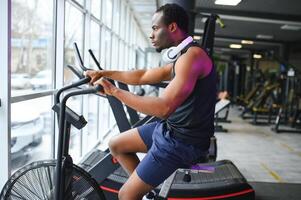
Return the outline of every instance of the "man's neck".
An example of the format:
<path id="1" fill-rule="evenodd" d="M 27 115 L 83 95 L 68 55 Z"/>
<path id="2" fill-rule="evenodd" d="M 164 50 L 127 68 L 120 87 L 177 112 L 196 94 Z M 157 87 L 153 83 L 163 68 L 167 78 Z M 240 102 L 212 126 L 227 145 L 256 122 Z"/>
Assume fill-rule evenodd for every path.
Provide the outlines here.
<path id="1" fill-rule="evenodd" d="M 174 43 L 175 43 L 175 46 L 177 46 L 184 40 L 189 36 L 187 34 L 183 34 L 177 38 Z"/>

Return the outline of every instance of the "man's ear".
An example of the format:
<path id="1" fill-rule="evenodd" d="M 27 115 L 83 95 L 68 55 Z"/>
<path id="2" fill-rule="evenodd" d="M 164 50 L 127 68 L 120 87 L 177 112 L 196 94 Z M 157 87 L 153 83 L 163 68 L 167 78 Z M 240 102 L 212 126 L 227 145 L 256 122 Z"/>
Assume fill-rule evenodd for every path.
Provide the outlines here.
<path id="1" fill-rule="evenodd" d="M 173 22 L 167 26 L 169 27 L 168 28 L 170 32 L 175 32 L 177 29 L 177 24 L 174 22 Z"/>

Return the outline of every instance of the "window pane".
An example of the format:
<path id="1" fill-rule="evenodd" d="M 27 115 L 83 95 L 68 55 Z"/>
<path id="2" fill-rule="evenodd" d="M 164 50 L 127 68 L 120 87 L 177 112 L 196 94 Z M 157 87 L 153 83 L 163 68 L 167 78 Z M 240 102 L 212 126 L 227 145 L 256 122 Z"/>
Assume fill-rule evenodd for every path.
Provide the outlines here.
<path id="1" fill-rule="evenodd" d="M 107 25 L 110 29 L 112 26 L 112 14 L 113 4 L 112 0 L 106 0 L 104 1 L 103 10 L 103 20 L 106 26 Z"/>
<path id="2" fill-rule="evenodd" d="M 119 44 L 119 61 L 118 68 L 119 70 L 123 70 L 125 69 L 124 66 L 125 68 L 124 57 L 124 42 L 121 40 Z"/>
<path id="3" fill-rule="evenodd" d="M 84 6 L 85 0 L 74 0 L 77 1 L 80 5 Z"/>
<path id="4" fill-rule="evenodd" d="M 126 23 L 126 7 L 123 0 L 122 2 L 121 0 L 121 11 L 120 26 L 120 36 L 123 40 L 124 39 L 126 30 L 125 31 Z"/>
<path id="5" fill-rule="evenodd" d="M 53 36 L 52 32 L 53 30 L 53 1 L 33 0 L 12 0 L 12 37 L 11 41 L 12 49 L 12 57 L 11 61 L 12 67 L 11 85 L 12 89 L 12 96 L 15 96 L 32 92 L 36 89 L 52 89 L 52 82 L 53 56 L 52 44 Z"/>
<path id="6" fill-rule="evenodd" d="M 113 36 L 112 43 L 112 68 L 110 68 L 115 70 L 118 69 L 118 60 L 120 60 L 116 58 L 119 58 L 118 53 L 118 45 L 119 47 L 118 42 L 119 42 L 117 37 L 115 36 Z"/>
<path id="7" fill-rule="evenodd" d="M 91 12 L 96 18 L 100 19 L 101 15 L 100 11 L 101 9 L 101 0 L 91 0 Z"/>
<path id="8" fill-rule="evenodd" d="M 105 67 L 105 57 L 106 51 L 105 46 L 106 48 L 105 43 L 106 43 L 105 38 L 106 30 L 102 25 L 101 30 L 101 38 L 100 36 L 101 40 L 101 52 L 100 52 L 101 54 L 100 59 L 101 57 L 100 61 L 100 65 L 104 67 Z"/>
<path id="9" fill-rule="evenodd" d="M 81 155 L 81 143 L 80 145 L 81 139 L 81 135 L 82 131 L 72 126 L 71 125 L 70 144 L 69 148 L 70 146 L 69 152 L 74 162 L 75 163 L 79 162 Z M 82 96 L 73 96 L 75 97 L 71 97 L 67 102 L 67 106 L 80 116 L 82 113 Z M 85 116 L 86 121 L 88 120 Z"/>
<path id="10" fill-rule="evenodd" d="M 88 123 L 85 130 L 83 134 L 83 155 L 84 155 L 92 149 L 97 142 L 98 122 L 97 123 L 98 111 L 98 99 L 101 98 L 96 95 L 88 95 L 90 96 L 85 96 L 88 100 L 88 114 L 87 119 L 86 119 Z"/>
<path id="11" fill-rule="evenodd" d="M 114 15 L 113 26 L 113 31 L 117 33 L 118 35 L 119 31 L 119 27 L 120 13 L 120 0 L 114 0 L 114 13 L 113 11 Z"/>
<path id="12" fill-rule="evenodd" d="M 131 67 L 133 66 L 129 66 L 129 48 L 126 44 L 124 52 L 124 64 L 125 68 Z"/>
<path id="13" fill-rule="evenodd" d="M 129 38 L 131 26 L 131 19 L 130 10 L 127 6 L 126 20 L 125 35 L 125 40 L 128 44 L 129 42 Z"/>
<path id="14" fill-rule="evenodd" d="M 109 125 L 109 113 L 111 109 L 109 106 L 108 100 L 104 98 L 99 98 L 99 134 L 98 138 L 103 139 L 105 135 L 109 130 L 110 126 Z"/>
<path id="15" fill-rule="evenodd" d="M 90 34 L 90 48 L 93 52 L 93 53 L 98 61 L 99 61 L 99 52 L 100 46 L 99 48 L 100 40 L 100 28 L 98 24 L 92 20 L 91 19 Z M 98 68 L 95 63 L 91 56 L 89 56 L 89 64 L 90 68 L 94 69 L 98 69 Z"/>
<path id="16" fill-rule="evenodd" d="M 105 32 L 105 64 L 104 69 L 110 69 L 111 67 L 111 61 L 110 63 L 111 59 L 110 60 L 111 56 L 111 32 L 107 30 Z"/>
<path id="17" fill-rule="evenodd" d="M 64 67 L 68 64 L 78 67 L 79 67 L 79 65 L 75 57 L 75 51 L 73 46 L 74 42 L 76 42 L 78 46 L 82 58 L 83 60 L 83 28 L 84 24 L 83 21 L 84 17 L 83 13 L 73 6 L 70 3 L 66 2 L 65 15 L 65 41 L 64 60 L 65 58 Z M 64 69 L 64 83 L 65 85 L 70 83 L 74 80 L 78 80 L 78 78 L 68 69 Z"/>
<path id="18" fill-rule="evenodd" d="M 11 104 L 11 154 L 12 172 L 16 170 L 26 164 L 34 161 L 41 160 L 50 159 L 52 156 L 52 146 L 53 142 L 52 138 L 53 134 L 53 126 L 52 124 L 53 120 L 53 116 L 51 108 L 52 106 L 52 96 L 48 96 L 40 98 Z"/>

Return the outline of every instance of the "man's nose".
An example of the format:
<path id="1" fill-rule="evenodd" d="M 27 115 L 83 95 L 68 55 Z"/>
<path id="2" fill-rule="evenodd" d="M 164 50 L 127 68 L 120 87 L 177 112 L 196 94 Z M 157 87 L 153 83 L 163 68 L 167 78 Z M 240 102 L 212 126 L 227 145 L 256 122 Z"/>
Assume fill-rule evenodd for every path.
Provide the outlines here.
<path id="1" fill-rule="evenodd" d="M 152 31 L 149 36 L 150 39 L 153 39 L 154 37 L 154 35 Z"/>

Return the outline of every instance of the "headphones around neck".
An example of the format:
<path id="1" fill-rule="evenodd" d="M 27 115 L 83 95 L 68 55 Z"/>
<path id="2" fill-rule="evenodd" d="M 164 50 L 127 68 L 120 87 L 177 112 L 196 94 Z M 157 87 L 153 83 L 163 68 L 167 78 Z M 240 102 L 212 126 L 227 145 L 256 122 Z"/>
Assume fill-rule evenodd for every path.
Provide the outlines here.
<path id="1" fill-rule="evenodd" d="M 173 62 L 181 55 L 180 52 L 189 44 L 193 41 L 193 38 L 190 36 L 187 37 L 187 38 L 182 41 L 179 45 L 175 47 L 171 47 L 169 48 L 163 53 L 162 58 L 164 62 L 169 63 Z"/>

